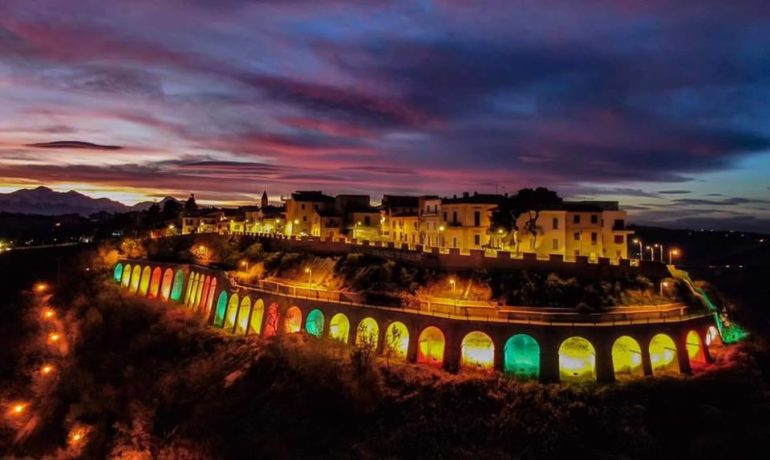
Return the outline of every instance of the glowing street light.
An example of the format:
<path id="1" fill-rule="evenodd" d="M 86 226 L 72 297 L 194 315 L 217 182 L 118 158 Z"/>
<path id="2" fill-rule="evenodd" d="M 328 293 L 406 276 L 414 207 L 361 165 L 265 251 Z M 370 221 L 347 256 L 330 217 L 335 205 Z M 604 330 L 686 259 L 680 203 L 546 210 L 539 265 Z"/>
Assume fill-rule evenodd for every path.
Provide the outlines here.
<path id="1" fill-rule="evenodd" d="M 669 250 L 669 253 L 668 262 L 670 266 L 674 257 L 678 257 L 680 254 L 680 250 L 675 248 L 673 248 Z"/>
<path id="2" fill-rule="evenodd" d="M 244 260 L 243 259 L 240 263 L 241 267 L 244 267 L 244 269 L 248 269 L 248 261 Z"/>
<path id="3" fill-rule="evenodd" d="M 444 246 L 444 240 L 443 233 L 445 229 L 445 227 L 444 225 L 440 225 L 438 229 L 440 235 L 439 236 L 439 246 L 442 247 Z"/>
<path id="4" fill-rule="evenodd" d="M 55 317 L 56 313 L 55 311 L 47 307 L 43 313 L 43 317 L 46 319 L 51 319 Z"/>
<path id="5" fill-rule="evenodd" d="M 43 282 L 38 282 L 34 287 L 35 292 L 39 293 L 43 293 L 48 289 L 48 285 L 47 284 Z"/>
<path id="6" fill-rule="evenodd" d="M 654 261 L 654 249 L 653 247 L 648 245 L 645 249 L 647 249 L 650 253 L 650 260 L 653 261 Z"/>
<path id="7" fill-rule="evenodd" d="M 51 365 L 47 364 L 43 366 L 42 366 L 40 370 L 40 373 L 43 375 L 49 375 L 54 372 L 54 367 Z"/>
<path id="8" fill-rule="evenodd" d="M 27 408 L 27 404 L 25 403 L 20 403 L 20 402 L 12 405 L 8 413 L 12 416 L 20 416 L 26 412 Z"/>
<path id="9" fill-rule="evenodd" d="M 639 259 L 642 260 L 643 260 L 643 244 L 641 240 L 642 239 L 636 238 L 632 241 L 635 245 L 636 243 L 639 247 Z"/>
<path id="10" fill-rule="evenodd" d="M 660 287 L 660 296 L 662 297 L 664 294 L 664 288 L 668 288 L 669 284 L 668 282 L 661 282 Z"/>
<path id="11" fill-rule="evenodd" d="M 663 263 L 664 261 L 663 253 L 664 249 L 663 244 L 655 244 L 654 246 L 660 250 L 659 253 L 660 262 Z"/>
<path id="12" fill-rule="evenodd" d="M 312 269 L 308 267 L 306 268 L 305 269 L 305 273 L 309 274 L 308 275 L 308 289 L 312 289 Z"/>
<path id="13" fill-rule="evenodd" d="M 456 281 L 454 278 L 450 278 L 449 282 L 452 287 L 452 294 L 454 295 L 456 291 Z"/>
<path id="14" fill-rule="evenodd" d="M 48 339 L 49 343 L 54 343 L 58 342 L 61 338 L 60 334 L 56 333 L 51 333 L 48 335 Z"/>

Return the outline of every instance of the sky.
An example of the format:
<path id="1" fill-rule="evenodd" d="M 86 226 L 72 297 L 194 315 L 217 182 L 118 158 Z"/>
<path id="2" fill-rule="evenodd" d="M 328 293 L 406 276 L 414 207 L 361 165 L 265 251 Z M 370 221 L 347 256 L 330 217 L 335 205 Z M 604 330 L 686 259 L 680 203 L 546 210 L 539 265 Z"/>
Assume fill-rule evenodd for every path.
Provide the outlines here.
<path id="1" fill-rule="evenodd" d="M 635 222 L 677 227 L 770 231 L 770 13 L 765 0 L 644 0 L 414 1 L 262 0 L 1 0 L 0 5 L 0 192 L 43 185 L 131 203 L 194 193 L 200 202 L 227 204 L 253 203 L 265 189 L 274 202 L 295 190 L 322 190 L 328 193 L 369 193 L 375 201 L 384 193 L 450 195 L 467 191 L 511 193 L 523 187 L 546 186 L 571 199 L 619 200 Z"/>

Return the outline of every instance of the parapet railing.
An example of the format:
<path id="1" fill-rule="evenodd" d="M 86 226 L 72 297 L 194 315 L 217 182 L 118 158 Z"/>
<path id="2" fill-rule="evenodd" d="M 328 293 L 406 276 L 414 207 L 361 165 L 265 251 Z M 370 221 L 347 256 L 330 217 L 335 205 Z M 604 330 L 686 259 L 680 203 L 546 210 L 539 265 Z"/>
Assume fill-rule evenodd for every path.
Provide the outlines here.
<path id="1" fill-rule="evenodd" d="M 256 284 L 239 281 L 229 273 L 225 272 L 231 286 L 248 290 L 295 299 L 322 301 L 342 305 L 390 311 L 404 312 L 421 315 L 455 320 L 480 321 L 497 323 L 557 326 L 582 326 L 601 327 L 627 325 L 674 323 L 711 316 L 709 313 L 689 313 L 685 305 L 674 303 L 662 305 L 648 305 L 612 307 L 612 311 L 597 313 L 580 314 L 566 308 L 509 306 L 499 307 L 491 305 L 485 306 L 486 314 L 479 314 L 477 306 L 436 302 L 421 302 L 417 305 L 397 306 L 374 305 L 361 302 L 358 295 L 337 291 L 327 291 L 284 284 L 273 281 L 258 280 Z"/>

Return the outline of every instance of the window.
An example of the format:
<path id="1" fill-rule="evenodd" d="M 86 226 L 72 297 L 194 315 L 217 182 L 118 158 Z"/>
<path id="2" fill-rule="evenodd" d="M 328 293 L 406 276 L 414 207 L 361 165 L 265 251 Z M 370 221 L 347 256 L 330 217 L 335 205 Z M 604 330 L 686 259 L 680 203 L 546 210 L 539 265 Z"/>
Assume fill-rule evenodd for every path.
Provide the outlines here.
<path id="1" fill-rule="evenodd" d="M 558 239 L 553 239 L 552 242 L 552 250 L 556 251 L 557 250 L 559 249 L 559 243 Z"/>
<path id="2" fill-rule="evenodd" d="M 559 227 L 559 222 L 558 218 L 553 218 L 552 221 L 552 229 L 557 230 Z"/>
<path id="3" fill-rule="evenodd" d="M 443 219 L 446 223 L 447 219 L 447 212 L 443 212 Z"/>
<path id="4" fill-rule="evenodd" d="M 575 224 L 579 224 L 581 220 L 579 214 L 577 214 L 573 216 L 573 223 Z"/>
<path id="5" fill-rule="evenodd" d="M 307 216 L 303 216 L 303 222 L 306 222 L 307 220 Z"/>
<path id="6" fill-rule="evenodd" d="M 456 225 L 458 222 L 457 216 L 457 212 L 455 211 L 453 211 L 452 216 L 452 223 Z"/>
<path id="7" fill-rule="evenodd" d="M 617 244 L 623 244 L 624 242 L 624 235 L 615 235 L 614 238 L 614 243 Z"/>
<path id="8" fill-rule="evenodd" d="M 591 235 L 591 243 L 592 245 L 596 245 L 598 240 L 598 235 L 596 232 L 592 232 Z"/>
<path id="9" fill-rule="evenodd" d="M 474 214 L 474 226 L 477 227 L 481 226 L 480 217 L 481 219 L 480 213 L 479 211 L 475 211 Z"/>
<path id="10" fill-rule="evenodd" d="M 573 236 L 575 241 L 580 241 L 581 237 L 580 239 L 580 232 L 575 232 Z"/>
<path id="11" fill-rule="evenodd" d="M 624 229 L 624 220 L 622 219 L 615 219 L 613 225 L 614 229 L 619 229 L 617 230 Z"/>
<path id="12" fill-rule="evenodd" d="M 301 209 L 304 210 L 305 210 L 305 205 L 303 202 L 301 205 Z"/>
<path id="13" fill-rule="evenodd" d="M 597 224 L 598 222 L 598 215 L 594 214 L 592 214 L 591 217 L 591 223 L 593 224 Z"/>
<path id="14" fill-rule="evenodd" d="M 453 237 L 452 243 L 452 247 L 455 248 L 457 248 L 457 238 L 455 237 Z"/>
<path id="15" fill-rule="evenodd" d="M 365 216 L 364 219 L 364 224 L 367 226 L 369 226 L 371 222 L 370 217 L 371 216 Z"/>
<path id="16" fill-rule="evenodd" d="M 475 236 L 474 234 L 474 244 L 475 246 L 479 246 L 480 244 L 480 235 L 476 234 Z"/>

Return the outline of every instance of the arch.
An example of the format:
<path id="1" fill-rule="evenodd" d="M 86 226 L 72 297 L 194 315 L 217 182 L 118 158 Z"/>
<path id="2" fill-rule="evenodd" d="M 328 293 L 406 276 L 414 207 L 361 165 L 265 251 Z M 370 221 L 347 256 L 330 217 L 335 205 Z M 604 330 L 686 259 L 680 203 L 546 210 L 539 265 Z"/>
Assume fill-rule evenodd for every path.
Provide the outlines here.
<path id="1" fill-rule="evenodd" d="M 271 337 L 277 335 L 279 330 L 280 320 L 280 316 L 279 305 L 274 302 L 268 307 L 266 322 L 263 337 Z"/>
<path id="2" fill-rule="evenodd" d="M 187 287 L 184 291 L 184 300 L 181 304 L 186 306 L 190 304 L 190 296 L 192 292 L 193 287 L 195 284 L 195 280 L 199 279 L 197 273 L 191 273 L 187 278 Z"/>
<path id="3" fill-rule="evenodd" d="M 688 356 L 691 366 L 695 365 L 696 366 L 703 365 L 706 361 L 703 343 L 699 334 L 694 330 L 690 330 L 686 337 L 686 347 Z"/>
<path id="4" fill-rule="evenodd" d="M 214 321 L 214 326 L 218 327 L 222 327 L 224 323 L 224 320 L 227 308 L 228 300 L 227 292 L 225 290 L 221 291 L 218 299 L 217 304 Z"/>
<path id="5" fill-rule="evenodd" d="M 198 278 L 197 287 L 191 306 L 195 312 L 200 308 L 203 291 L 203 288 L 206 280 L 209 278 L 201 273 Z"/>
<path id="6" fill-rule="evenodd" d="M 445 346 L 445 340 L 443 332 L 435 326 L 429 326 L 422 331 L 418 339 L 418 347 L 417 362 L 440 367 L 443 366 Z"/>
<path id="7" fill-rule="evenodd" d="M 152 272 L 151 266 L 145 266 L 143 269 L 139 289 L 139 294 L 143 296 L 147 295 L 150 283 Z"/>
<path id="8" fill-rule="evenodd" d="M 356 335 L 355 342 L 356 346 L 364 346 L 369 348 L 376 349 L 379 337 L 379 326 L 376 320 L 370 317 L 367 317 L 360 321 L 356 331 Z"/>
<path id="9" fill-rule="evenodd" d="M 566 382 L 596 382 L 596 354 L 593 345 L 587 340 L 581 337 L 571 337 L 563 341 L 559 349 L 559 362 L 560 380 Z"/>
<path id="10" fill-rule="evenodd" d="M 142 267 L 136 264 L 133 268 L 131 276 L 130 293 L 136 293 L 138 290 L 142 273 Z"/>
<path id="11" fill-rule="evenodd" d="M 711 325 L 708 329 L 706 335 L 706 344 L 713 357 L 713 352 L 717 350 L 723 346 L 723 343 L 717 327 Z"/>
<path id="12" fill-rule="evenodd" d="M 409 332 L 405 324 L 398 321 L 393 321 L 386 329 L 383 345 L 383 352 L 386 357 L 393 357 L 402 360 L 406 360 L 407 356 L 409 340 Z"/>
<path id="13" fill-rule="evenodd" d="M 324 327 L 324 323 L 325 319 L 323 313 L 318 309 L 314 309 L 307 315 L 306 324 L 305 328 L 308 334 L 312 335 L 316 337 L 321 337 L 323 333 Z"/>
<path id="14" fill-rule="evenodd" d="M 236 322 L 239 305 L 239 297 L 237 293 L 233 293 L 230 297 L 228 304 L 227 311 L 225 318 L 224 328 L 229 331 L 233 330 Z"/>
<path id="15" fill-rule="evenodd" d="M 152 273 L 148 294 L 149 298 L 157 298 L 160 287 L 161 281 L 162 271 L 160 267 L 156 267 Z"/>
<path id="16" fill-rule="evenodd" d="M 126 264 L 123 270 L 121 283 L 124 288 L 128 288 L 130 284 L 130 280 L 132 271 L 132 267 L 131 264 Z"/>
<path id="17" fill-rule="evenodd" d="M 495 347 L 491 337 L 484 333 L 479 331 L 474 331 L 467 334 L 463 339 L 461 345 L 461 367 L 474 368 L 486 370 L 493 370 L 494 366 L 494 351 Z"/>
<path id="18" fill-rule="evenodd" d="M 302 321 L 302 312 L 299 307 L 295 306 L 291 306 L 286 312 L 284 319 L 284 332 L 288 334 L 289 333 L 297 333 L 301 331 Z"/>
<path id="19" fill-rule="evenodd" d="M 237 317 L 236 326 L 236 334 L 242 335 L 246 335 L 248 327 L 249 321 L 249 316 L 251 311 L 252 305 L 250 297 L 244 296 L 241 301 Z"/>
<path id="20" fill-rule="evenodd" d="M 207 311 L 207 299 L 209 295 L 210 289 L 210 283 L 213 278 L 210 276 L 206 276 L 202 288 L 202 292 L 200 300 L 198 303 L 198 309 L 203 316 Z"/>
<path id="21" fill-rule="evenodd" d="M 679 366 L 676 345 L 671 337 L 665 334 L 657 334 L 651 340 L 649 346 L 649 350 L 652 369 L 654 375 L 667 374 L 679 374 Z"/>
<path id="22" fill-rule="evenodd" d="M 171 292 L 171 286 L 172 288 L 174 274 L 173 273 L 173 269 L 169 268 L 165 270 L 162 281 L 160 292 L 160 298 L 165 301 L 169 300 Z"/>
<path id="23" fill-rule="evenodd" d="M 251 316 L 249 322 L 249 327 L 248 334 L 253 334 L 260 335 L 262 330 L 262 325 L 264 313 L 264 301 L 261 299 L 257 299 L 254 303 L 252 309 Z"/>
<path id="24" fill-rule="evenodd" d="M 635 339 L 629 336 L 621 336 L 614 341 L 612 348 L 612 356 L 615 378 L 618 380 L 625 380 L 644 376 L 641 347 Z"/>
<path id="25" fill-rule="evenodd" d="M 185 282 L 185 277 L 184 273 L 182 269 L 178 269 L 175 275 L 170 297 L 172 301 L 180 302 Z"/>
<path id="26" fill-rule="evenodd" d="M 210 317 L 212 308 L 214 301 L 217 284 L 217 278 L 213 276 L 209 287 L 209 291 L 207 297 L 206 306 L 204 314 L 204 318 L 208 321 Z"/>
<path id="27" fill-rule="evenodd" d="M 344 343 L 348 343 L 349 331 L 350 324 L 347 316 L 342 313 L 337 313 L 331 318 L 329 328 L 329 334 L 330 338 L 336 340 L 340 341 Z"/>
<path id="28" fill-rule="evenodd" d="M 119 283 L 122 281 L 123 268 L 123 264 L 119 262 L 118 262 L 114 268 L 113 277 L 116 282 Z"/>
<path id="29" fill-rule="evenodd" d="M 540 364 L 540 348 L 538 342 L 532 337 L 526 334 L 517 334 L 512 336 L 506 341 L 504 349 L 504 372 L 516 376 L 517 378 L 532 379 L 537 379 L 539 376 Z"/>

